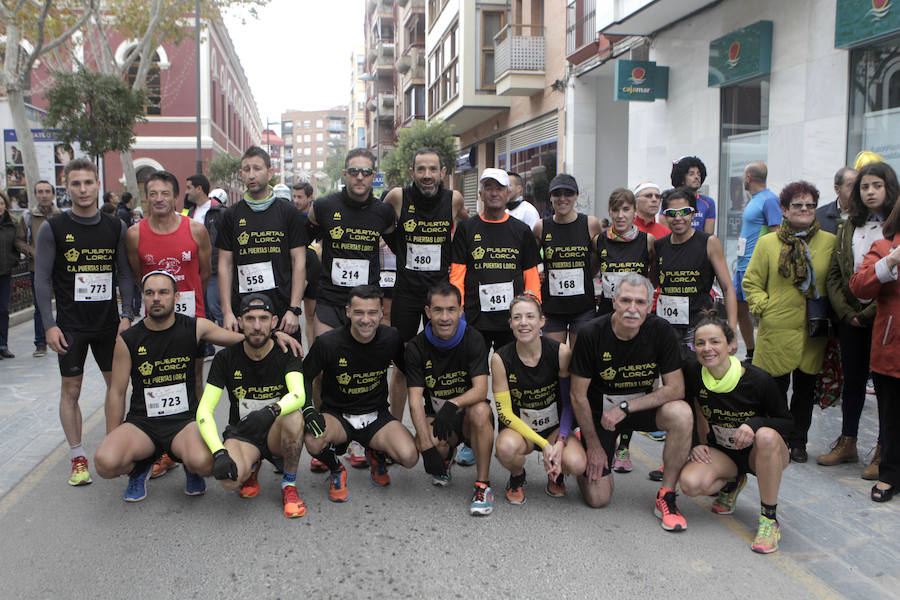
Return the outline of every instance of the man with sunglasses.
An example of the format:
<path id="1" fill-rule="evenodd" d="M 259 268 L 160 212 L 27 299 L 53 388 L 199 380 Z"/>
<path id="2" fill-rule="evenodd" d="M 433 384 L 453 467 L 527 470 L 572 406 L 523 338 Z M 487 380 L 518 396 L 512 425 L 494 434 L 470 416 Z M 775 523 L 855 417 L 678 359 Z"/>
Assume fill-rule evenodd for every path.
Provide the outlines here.
<path id="1" fill-rule="evenodd" d="M 372 194 L 376 157 L 366 148 L 356 148 L 347 153 L 343 174 L 345 186 L 341 190 L 314 202 L 309 217 L 310 224 L 320 227 L 322 234 L 322 265 L 316 309 L 316 337 L 327 331 L 348 325 L 346 310 L 348 293 L 352 288 L 363 285 L 379 286 L 380 272 L 379 237 L 390 233 L 395 229 L 396 215 L 391 206 L 376 199 Z"/>
<path id="2" fill-rule="evenodd" d="M 634 221 L 639 231 L 653 235 L 658 240 L 672 232 L 664 225 L 656 221 L 656 216 L 659 211 L 661 196 L 661 187 L 653 182 L 641 182 L 634 189 L 636 215 Z"/>

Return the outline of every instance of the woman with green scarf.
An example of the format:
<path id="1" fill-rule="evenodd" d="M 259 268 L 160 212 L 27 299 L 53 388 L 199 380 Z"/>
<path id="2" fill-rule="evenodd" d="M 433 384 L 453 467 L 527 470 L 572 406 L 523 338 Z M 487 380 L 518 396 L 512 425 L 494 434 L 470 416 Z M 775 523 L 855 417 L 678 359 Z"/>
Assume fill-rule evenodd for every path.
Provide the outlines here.
<path id="1" fill-rule="evenodd" d="M 835 235 L 820 230 L 814 215 L 820 192 L 805 180 L 788 184 L 781 192 L 779 198 L 783 214 L 783 220 L 778 232 L 760 238 L 749 263 L 743 284 L 750 310 L 759 321 L 758 339 L 752 363 L 772 375 L 785 397 L 789 386 L 794 386 L 789 408 L 794 420 L 794 430 L 788 439 L 792 461 L 803 463 L 807 461 L 807 434 L 811 423 L 816 377 L 821 370 L 825 353 L 827 337 L 809 337 L 807 321 L 808 300 L 814 306 L 821 298 L 827 298 L 826 277 L 835 243 Z"/>
<path id="2" fill-rule="evenodd" d="M 761 508 L 758 531 L 750 549 L 756 552 L 769 553 L 777 550 L 781 532 L 776 516 L 777 499 L 783 470 L 791 462 L 785 438 L 793 428 L 793 418 L 787 408 L 784 396 L 771 376 L 756 366 L 744 366 L 732 354 L 736 349 L 735 334 L 727 323 L 711 312 L 697 325 L 694 338 L 696 361 L 692 360 L 685 366 L 685 400 L 694 405 L 696 416 L 695 444 L 691 452 L 691 460 L 681 472 L 679 482 L 683 493 L 688 496 L 718 495 L 711 507 L 712 512 L 722 515 L 733 514 L 738 494 L 746 484 L 748 472 L 757 476 Z"/>

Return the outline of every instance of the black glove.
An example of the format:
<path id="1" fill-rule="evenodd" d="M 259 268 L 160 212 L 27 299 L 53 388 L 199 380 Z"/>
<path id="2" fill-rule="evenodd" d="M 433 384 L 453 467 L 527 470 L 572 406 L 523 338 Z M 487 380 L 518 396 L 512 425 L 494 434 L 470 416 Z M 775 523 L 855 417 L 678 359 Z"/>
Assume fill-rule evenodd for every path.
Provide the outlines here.
<path id="1" fill-rule="evenodd" d="M 302 414 L 304 419 L 306 432 L 310 434 L 315 438 L 319 438 L 324 434 L 326 425 L 323 415 L 317 411 L 310 401 L 303 409 Z"/>
<path id="2" fill-rule="evenodd" d="M 235 482 L 238 474 L 236 464 L 230 456 L 227 450 L 223 448 L 213 454 L 214 461 L 213 474 L 216 480 L 220 480 L 229 479 Z"/>
<path id="3" fill-rule="evenodd" d="M 446 401 L 436 415 L 433 422 L 433 432 L 435 437 L 443 441 L 447 440 L 454 430 L 458 406 L 450 401 Z"/>
<path id="4" fill-rule="evenodd" d="M 265 438 L 269 430 L 274 423 L 280 411 L 280 407 L 274 403 L 248 413 L 245 417 L 244 416 L 235 428 L 236 432 L 251 439 Z"/>
<path id="5" fill-rule="evenodd" d="M 446 466 L 445 461 L 436 447 L 431 447 L 421 452 L 423 463 L 426 473 L 435 476 L 439 476 L 445 474 L 446 470 Z"/>

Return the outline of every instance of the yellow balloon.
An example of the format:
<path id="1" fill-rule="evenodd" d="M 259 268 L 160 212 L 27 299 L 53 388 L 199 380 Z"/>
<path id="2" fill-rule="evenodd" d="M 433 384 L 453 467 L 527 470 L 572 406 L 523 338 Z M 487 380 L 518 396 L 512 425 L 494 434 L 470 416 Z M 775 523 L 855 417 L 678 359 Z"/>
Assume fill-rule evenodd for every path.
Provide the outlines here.
<path id="1" fill-rule="evenodd" d="M 856 156 L 854 165 L 854 169 L 858 171 L 863 167 L 869 164 L 879 162 L 884 162 L 883 156 L 871 151 L 861 151 Z"/>

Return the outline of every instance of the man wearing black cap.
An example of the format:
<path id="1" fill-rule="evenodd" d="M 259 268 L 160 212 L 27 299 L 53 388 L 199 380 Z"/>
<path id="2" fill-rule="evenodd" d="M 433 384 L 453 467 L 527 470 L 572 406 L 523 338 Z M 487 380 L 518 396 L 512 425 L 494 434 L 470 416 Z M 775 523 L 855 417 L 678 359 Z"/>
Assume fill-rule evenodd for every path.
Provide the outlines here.
<path id="1" fill-rule="evenodd" d="M 591 263 L 591 240 L 601 232 L 600 221 L 595 217 L 577 213 L 578 187 L 575 178 L 567 174 L 558 174 L 551 180 L 549 191 L 554 214 L 537 222 L 533 229 L 534 236 L 543 252 L 544 273 L 541 285 L 541 296 L 543 300 L 543 309 L 547 319 L 543 332 L 549 337 L 563 343 L 574 345 L 578 329 L 595 316 L 594 292 Z"/>
<path id="2" fill-rule="evenodd" d="M 305 515 L 306 509 L 297 491 L 296 477 L 304 428 L 315 437 L 321 436 L 325 427 L 323 418 L 306 398 L 301 358 L 276 348 L 271 335 L 279 320 L 267 295 L 256 293 L 243 297 L 239 322 L 244 339 L 218 353 L 213 361 L 205 389 L 197 411 L 198 428 L 214 458 L 213 474 L 226 490 L 236 490 L 242 498 L 252 498 L 259 494 L 258 474 L 261 464 L 261 458 L 265 458 L 283 470 L 281 490 L 285 517 L 291 518 Z M 230 398 L 229 423 L 224 433 L 225 443 L 220 439 L 213 414 L 225 388 Z"/>
<path id="3" fill-rule="evenodd" d="M 146 497 L 145 483 L 149 477 L 153 460 L 164 452 L 185 464 L 187 495 L 203 495 L 206 487 L 203 478 L 212 472 L 213 460 L 194 421 L 198 403 L 194 386 L 196 350 L 200 341 L 229 346 L 242 340 L 241 334 L 225 330 L 209 320 L 174 313 L 178 295 L 175 277 L 165 271 L 152 271 L 142 278 L 142 292 L 148 316 L 116 339 L 110 384 L 106 399 L 107 435 L 94 455 L 97 472 L 106 479 L 129 473 L 129 482 L 123 498 L 128 502 L 138 502 Z M 299 353 L 299 343 L 279 331 L 282 344 L 287 343 Z M 127 417 L 125 413 L 125 396 L 130 377 L 132 385 L 132 395 Z"/>

